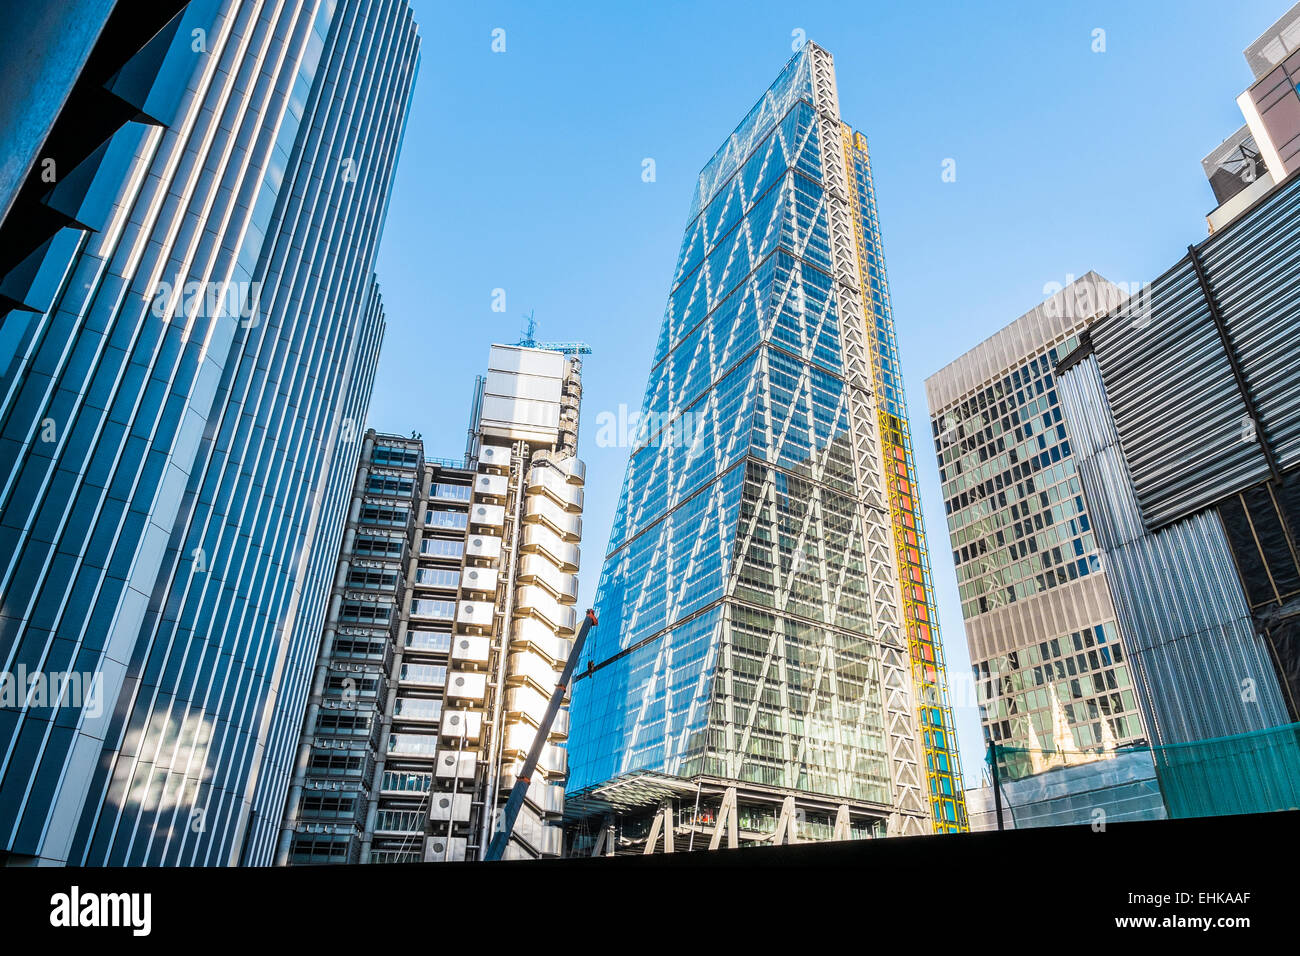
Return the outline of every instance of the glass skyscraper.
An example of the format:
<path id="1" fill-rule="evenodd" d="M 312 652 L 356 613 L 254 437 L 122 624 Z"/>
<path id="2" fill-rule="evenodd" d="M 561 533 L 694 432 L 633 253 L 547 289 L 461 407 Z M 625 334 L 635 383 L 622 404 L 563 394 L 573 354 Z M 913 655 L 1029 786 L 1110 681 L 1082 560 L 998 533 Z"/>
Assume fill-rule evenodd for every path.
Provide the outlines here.
<path id="1" fill-rule="evenodd" d="M 18 863 L 222 865 L 271 861 L 348 502 L 383 329 L 383 306 L 372 270 L 418 60 L 418 39 L 406 0 L 305 0 L 269 5 L 233 0 L 192 0 L 173 25 L 149 76 L 175 107 L 115 132 L 80 189 L 108 211 L 98 232 L 64 227 L 43 252 L 22 292 L 26 310 L 6 313 L 0 365 L 0 660 L 8 692 L 0 704 L 0 861 Z"/>
<path id="2" fill-rule="evenodd" d="M 720 834 L 691 793 L 722 793 L 718 819 L 731 812 L 744 839 L 770 837 L 797 815 L 815 834 L 818 813 L 837 836 L 961 830 L 966 823 L 901 383 L 866 140 L 840 121 L 832 57 L 816 44 L 805 44 L 700 173 L 671 289 L 596 598 L 599 622 L 582 657 L 574 687 L 569 793 L 576 816 L 678 798 L 676 823 Z"/>

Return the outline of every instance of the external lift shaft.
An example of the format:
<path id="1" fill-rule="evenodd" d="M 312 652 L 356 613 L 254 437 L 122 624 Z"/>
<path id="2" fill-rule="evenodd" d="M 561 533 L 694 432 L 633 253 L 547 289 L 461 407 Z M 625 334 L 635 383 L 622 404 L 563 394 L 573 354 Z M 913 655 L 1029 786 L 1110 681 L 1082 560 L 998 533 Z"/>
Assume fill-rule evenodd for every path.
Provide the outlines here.
<path id="1" fill-rule="evenodd" d="M 484 857 L 484 861 L 494 861 L 502 859 L 534 772 L 575 669 L 590 629 L 598 624 L 594 609 L 588 609 L 586 615 L 575 639 L 559 681 L 551 695 L 550 702 L 507 800 L 499 826 L 491 841 Z"/>

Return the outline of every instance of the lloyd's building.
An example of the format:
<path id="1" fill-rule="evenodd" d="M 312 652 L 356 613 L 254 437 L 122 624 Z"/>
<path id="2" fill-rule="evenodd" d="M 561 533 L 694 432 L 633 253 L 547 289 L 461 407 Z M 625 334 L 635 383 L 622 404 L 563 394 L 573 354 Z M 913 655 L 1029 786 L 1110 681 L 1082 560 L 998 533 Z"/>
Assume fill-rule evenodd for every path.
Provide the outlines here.
<path id="1" fill-rule="evenodd" d="M 967 826 L 866 142 L 840 119 L 833 59 L 823 48 L 804 45 L 700 173 L 646 390 L 641 431 L 632 449 L 598 590 L 598 626 L 584 651 L 573 688 L 566 850 L 573 854 L 665 851 L 963 830 Z"/>

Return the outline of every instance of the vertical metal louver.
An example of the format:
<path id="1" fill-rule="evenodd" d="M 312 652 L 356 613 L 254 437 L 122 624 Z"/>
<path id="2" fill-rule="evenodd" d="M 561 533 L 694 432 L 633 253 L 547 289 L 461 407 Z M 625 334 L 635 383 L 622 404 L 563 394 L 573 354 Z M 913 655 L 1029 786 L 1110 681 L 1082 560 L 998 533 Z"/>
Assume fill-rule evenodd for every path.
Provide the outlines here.
<path id="1" fill-rule="evenodd" d="M 1139 700 L 1153 743 L 1163 746 L 1263 730 L 1286 722 L 1286 709 L 1270 663 L 1268 649 L 1253 625 L 1218 513 L 1212 510 L 1187 517 L 1150 534 L 1143 527 L 1094 357 L 1088 356 L 1057 375 L 1057 383 L 1107 578 L 1140 693 Z M 1242 695 L 1242 681 L 1248 679 L 1254 684 L 1255 696 Z"/>

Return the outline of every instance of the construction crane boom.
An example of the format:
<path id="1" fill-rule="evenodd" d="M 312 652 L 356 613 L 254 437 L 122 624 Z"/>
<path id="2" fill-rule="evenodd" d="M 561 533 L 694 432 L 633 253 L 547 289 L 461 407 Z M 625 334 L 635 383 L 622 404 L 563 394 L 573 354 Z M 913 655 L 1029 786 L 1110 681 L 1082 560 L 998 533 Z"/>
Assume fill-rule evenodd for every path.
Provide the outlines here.
<path id="1" fill-rule="evenodd" d="M 583 355 L 592 353 L 592 349 L 584 343 L 580 342 L 537 342 L 533 347 L 540 349 L 555 351 L 567 354 L 578 354 Z"/>
<path id="2" fill-rule="evenodd" d="M 499 827 L 492 839 L 484 857 L 484 861 L 496 861 L 502 859 L 536 767 L 563 699 L 590 629 L 598 624 L 594 609 L 588 609 L 571 649 L 560 679 L 552 693 L 549 704 L 507 800 Z"/>
<path id="3" fill-rule="evenodd" d="M 530 310 L 524 317 L 526 322 L 524 331 L 520 339 L 514 344 L 518 346 L 559 352 L 570 355 L 582 355 L 591 354 L 592 350 L 586 343 L 578 341 L 540 342 L 535 339 L 536 325 L 534 312 Z"/>

